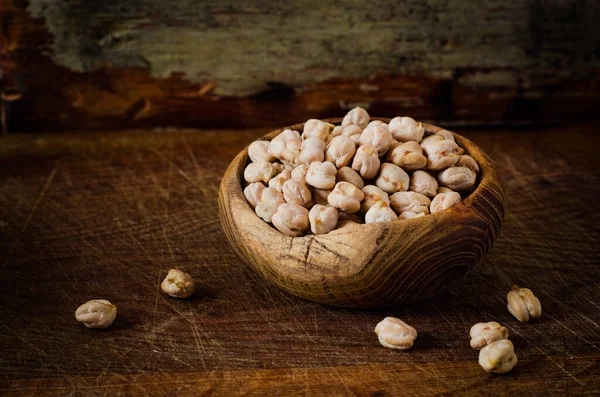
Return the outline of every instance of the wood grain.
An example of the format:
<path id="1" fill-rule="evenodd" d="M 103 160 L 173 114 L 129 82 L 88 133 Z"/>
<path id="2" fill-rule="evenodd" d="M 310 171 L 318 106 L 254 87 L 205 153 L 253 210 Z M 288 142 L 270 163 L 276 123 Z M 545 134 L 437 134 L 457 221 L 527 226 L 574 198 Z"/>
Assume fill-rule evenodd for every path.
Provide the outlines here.
<path id="1" fill-rule="evenodd" d="M 179 393 L 183 395 L 303 395 L 376 396 L 447 394 L 482 395 L 524 394 L 533 396 L 594 395 L 600 391 L 600 347 L 599 212 L 594 210 L 599 192 L 597 167 L 598 125 L 574 125 L 566 128 L 462 130 L 458 132 L 475 143 L 494 160 L 506 188 L 507 210 L 501 233 L 481 265 L 458 286 L 428 302 L 392 309 L 373 311 L 330 308 L 295 297 L 270 284 L 242 263 L 225 238 L 216 212 L 219 180 L 236 154 L 266 130 L 148 132 L 138 131 L 10 136 L 0 139 L 0 395 L 159 395 Z M 492 320 L 502 322 L 508 329 L 520 361 L 514 371 L 501 377 L 487 374 L 476 363 L 477 353 L 469 347 L 468 330 L 475 322 Z M 386 315 L 398 316 L 418 329 L 419 335 L 412 350 L 398 353 L 381 347 L 372 329 Z M 119 306 L 119 315 L 112 329 L 95 332 L 76 323 L 73 312 L 80 303 L 102 296 Z M 520 324 L 505 309 L 505 297 L 513 283 L 531 288 L 542 302 L 544 313 L 541 320 Z M 190 302 L 170 299 L 159 292 L 159 282 L 172 266 L 192 273 L 199 281 L 199 292 Z"/>
<path id="2" fill-rule="evenodd" d="M 455 134 L 460 146 L 481 165 L 481 179 L 477 188 L 465 199 L 450 210 L 411 220 L 361 225 L 351 224 L 324 235 L 293 237 L 284 235 L 258 217 L 243 196 L 243 173 L 248 161 L 247 148 L 240 152 L 232 162 L 223 176 L 219 192 L 219 211 L 223 228 L 229 241 L 240 256 L 262 276 L 290 293 L 321 303 L 344 307 L 367 308 L 380 308 L 413 303 L 431 298 L 462 280 L 484 257 L 498 235 L 504 218 L 505 194 L 496 167 L 486 154 L 469 140 Z M 270 140 L 286 129 L 302 131 L 304 123 L 278 129 L 266 135 L 264 139 Z M 442 128 L 426 124 L 426 132 L 435 133 Z M 342 119 L 326 119 L 333 124 L 340 124 Z M 390 119 L 374 118 L 384 122 Z"/>

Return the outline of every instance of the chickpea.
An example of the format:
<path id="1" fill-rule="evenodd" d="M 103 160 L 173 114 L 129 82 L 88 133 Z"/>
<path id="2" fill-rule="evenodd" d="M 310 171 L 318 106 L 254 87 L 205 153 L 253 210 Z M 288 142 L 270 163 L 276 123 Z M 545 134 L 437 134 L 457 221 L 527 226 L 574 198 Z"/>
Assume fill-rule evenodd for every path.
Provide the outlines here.
<path id="1" fill-rule="evenodd" d="M 416 142 L 410 141 L 405 143 L 391 146 L 386 159 L 396 165 L 407 171 L 411 171 L 424 168 L 427 163 L 427 159 L 423 154 L 423 148 Z"/>
<path id="2" fill-rule="evenodd" d="M 269 154 L 281 160 L 284 164 L 287 163 L 295 164 L 298 160 L 298 155 L 299 157 L 302 141 L 299 132 L 287 129 L 282 132 L 274 138 L 272 140 L 268 149 Z"/>
<path id="3" fill-rule="evenodd" d="M 302 142 L 300 155 L 298 156 L 300 162 L 307 164 L 317 161 L 322 162 L 325 157 L 325 150 L 326 146 L 325 142 L 321 139 L 316 137 L 312 137 L 306 139 Z"/>
<path id="4" fill-rule="evenodd" d="M 416 213 L 412 211 L 404 211 L 403 213 L 402 211 L 398 217 L 398 219 L 402 220 L 415 218 L 422 217 L 426 215 L 424 212 L 418 213 Z"/>
<path id="5" fill-rule="evenodd" d="M 331 192 L 333 190 L 329 189 L 322 189 L 312 188 L 311 191 L 313 199 L 314 204 L 327 205 L 328 203 L 328 196 Z"/>
<path id="6" fill-rule="evenodd" d="M 337 170 L 336 177 L 336 182 L 347 182 L 352 184 L 356 186 L 357 188 L 362 189 L 364 186 L 364 181 L 356 171 L 349 167 L 343 167 Z"/>
<path id="7" fill-rule="evenodd" d="M 336 208 L 317 204 L 313 206 L 309 213 L 309 218 L 311 230 L 315 235 L 321 234 L 325 234 L 332 230 L 336 227 L 338 220 L 338 212 Z"/>
<path id="8" fill-rule="evenodd" d="M 272 218 L 273 224 L 278 230 L 284 234 L 295 237 L 302 236 L 309 227 L 309 211 L 305 208 L 299 205 L 288 203 L 280 204 Z"/>
<path id="9" fill-rule="evenodd" d="M 450 193 L 454 192 L 453 190 L 446 187 L 440 186 L 439 186 L 437 190 L 437 194 L 444 193 Z"/>
<path id="10" fill-rule="evenodd" d="M 365 223 L 370 224 L 368 223 L 390 222 L 398 218 L 396 214 L 389 206 L 385 201 L 379 201 L 372 206 L 365 214 Z"/>
<path id="11" fill-rule="evenodd" d="M 508 330 L 499 323 L 493 321 L 491 322 L 475 324 L 470 330 L 470 335 L 471 339 L 470 343 L 471 347 L 478 350 L 495 341 L 508 339 Z"/>
<path id="12" fill-rule="evenodd" d="M 419 142 L 423 137 L 425 130 L 423 124 L 409 117 L 396 117 L 389 122 L 389 128 L 394 139 L 400 142 L 405 142 L 412 141 Z"/>
<path id="13" fill-rule="evenodd" d="M 256 207 L 257 203 L 261 196 L 262 192 L 265 188 L 265 185 L 260 182 L 256 182 L 248 185 L 244 190 L 244 195 L 247 200 L 253 209 Z"/>
<path id="14" fill-rule="evenodd" d="M 86 327 L 90 328 L 101 329 L 108 328 L 115 320 L 117 313 L 117 307 L 107 300 L 101 299 L 95 299 L 89 301 L 78 307 L 75 313 L 75 317 L 78 322 L 82 322 Z"/>
<path id="15" fill-rule="evenodd" d="M 416 213 L 428 214 L 431 201 L 427 196 L 413 192 L 398 192 L 389 197 L 390 205 L 396 213 L 400 214 L 409 211 Z"/>
<path id="16" fill-rule="evenodd" d="M 317 119 L 309 119 L 304 125 L 302 137 L 305 140 L 312 137 L 318 138 L 322 140 L 327 144 L 331 139 L 331 133 L 334 127 L 335 126 L 331 124 Z"/>
<path id="17" fill-rule="evenodd" d="M 454 141 L 448 140 L 435 141 L 431 138 L 443 138 L 438 135 L 433 135 L 426 138 L 421 142 L 421 144 L 428 160 L 426 168 L 430 170 L 439 170 L 450 167 L 455 165 L 464 150 L 457 145 Z"/>
<path id="18" fill-rule="evenodd" d="M 400 350 L 405 350 L 412 347 L 417 336 L 417 332 L 416 329 L 407 324 L 403 321 L 399 319 L 391 317 L 387 317 L 376 325 L 375 332 L 378 336 L 379 342 L 385 347 Z"/>
<path id="19" fill-rule="evenodd" d="M 284 197 L 282 193 L 271 187 L 268 187 L 263 190 L 261 195 L 257 202 L 255 210 L 256 214 L 266 222 L 270 223 L 272 219 L 273 214 L 277 211 L 278 206 L 285 203 Z"/>
<path id="20" fill-rule="evenodd" d="M 285 165 L 281 163 L 277 162 L 272 163 L 272 164 L 276 171 L 276 175 L 282 172 L 287 169 L 292 170 L 288 168 L 294 168 L 289 165 Z"/>
<path id="21" fill-rule="evenodd" d="M 510 340 L 505 339 L 492 342 L 480 350 L 479 357 L 479 363 L 485 371 L 489 372 L 502 374 L 511 371 L 517 363 L 518 361 L 517 357 L 514 352 L 514 346 Z"/>
<path id="22" fill-rule="evenodd" d="M 456 164 L 457 167 L 466 167 L 470 169 L 477 175 L 480 171 L 479 165 L 477 163 L 471 156 L 467 155 L 461 155 L 459 158 L 458 162 Z"/>
<path id="23" fill-rule="evenodd" d="M 450 131 L 443 129 L 439 131 L 434 134 L 436 135 L 443 136 L 444 140 L 448 140 L 455 141 L 453 134 Z"/>
<path id="24" fill-rule="evenodd" d="M 454 166 L 448 168 L 444 170 L 438 174 L 438 180 L 440 184 L 445 186 L 455 191 L 462 191 L 469 190 L 474 187 L 476 179 L 476 174 L 470 169 L 466 167 L 460 167 Z"/>
<path id="25" fill-rule="evenodd" d="M 388 197 L 388 194 L 378 187 L 373 185 L 366 185 L 362 190 L 364 197 L 361 206 L 361 211 L 364 213 L 368 212 L 372 206 L 379 202 L 383 202 L 389 205 L 390 201 Z"/>
<path id="26" fill-rule="evenodd" d="M 385 192 L 390 194 L 399 191 L 406 191 L 409 187 L 410 178 L 406 172 L 396 165 L 389 163 L 382 163 L 380 169 L 379 174 L 375 182 L 376 186 L 383 190 Z"/>
<path id="27" fill-rule="evenodd" d="M 352 168 L 360 174 L 363 179 L 371 179 L 375 177 L 379 171 L 380 161 L 378 156 L 377 151 L 374 146 L 369 145 L 359 147 L 357 151 L 352 164 Z"/>
<path id="28" fill-rule="evenodd" d="M 422 194 L 429 197 L 434 197 L 437 195 L 438 183 L 435 178 L 428 173 L 423 171 L 415 171 L 412 175 L 410 179 L 410 184 L 409 189 L 414 192 Z"/>
<path id="29" fill-rule="evenodd" d="M 305 184 L 292 179 L 288 179 L 290 180 L 285 181 L 282 188 L 283 195 L 286 202 L 289 203 L 299 205 L 305 207 L 309 207 L 312 203 L 312 197 L 310 189 Z"/>
<path id="30" fill-rule="evenodd" d="M 326 154 L 326 160 L 333 163 L 337 168 L 341 168 L 349 164 L 353 157 L 356 151 L 355 145 L 353 141 L 349 138 L 345 136 L 338 136 L 333 138 L 327 147 Z"/>
<path id="31" fill-rule="evenodd" d="M 430 209 L 432 214 L 440 211 L 448 209 L 459 203 L 461 200 L 460 194 L 453 192 L 448 193 L 440 193 L 435 196 L 431 202 Z"/>
<path id="32" fill-rule="evenodd" d="M 535 319 L 540 317 L 542 313 L 541 305 L 539 300 L 529 288 L 520 288 L 515 285 L 507 295 L 508 306 L 507 307 L 510 313 L 521 322 L 527 322 L 531 318 Z"/>
<path id="33" fill-rule="evenodd" d="M 291 175 L 291 179 L 293 179 L 297 181 L 302 183 L 306 183 L 306 175 L 308 171 L 308 165 L 305 164 L 301 164 L 292 170 Z"/>
<path id="34" fill-rule="evenodd" d="M 306 177 L 306 183 L 316 188 L 323 189 L 332 189 L 335 185 L 335 178 L 337 171 L 335 165 L 329 162 L 317 162 L 310 163 Z"/>
<path id="35" fill-rule="evenodd" d="M 369 123 L 369 119 L 370 119 L 369 115 L 365 109 L 357 107 L 351 110 L 347 113 L 343 119 L 342 124 L 343 127 L 350 125 L 357 125 L 364 129 Z"/>
<path id="36" fill-rule="evenodd" d="M 249 163 L 244 172 L 244 179 L 250 183 L 263 181 L 266 185 L 272 177 L 276 175 L 276 170 L 272 163 L 266 162 L 261 162 L 257 163 Z"/>
<path id="37" fill-rule="evenodd" d="M 360 136 L 363 130 L 364 129 L 357 125 L 352 124 L 346 126 L 342 128 L 340 132 L 342 136 L 350 137 L 356 135 Z"/>
<path id="38" fill-rule="evenodd" d="M 376 149 L 379 157 L 385 154 L 389 148 L 392 142 L 392 137 L 391 133 L 387 124 L 383 123 L 379 123 L 371 122 L 361 133 L 359 141 L 361 146 L 371 145 Z"/>
<path id="39" fill-rule="evenodd" d="M 279 191 L 282 192 L 284 182 L 290 179 L 291 177 L 291 171 L 285 169 L 269 181 L 268 186 L 274 188 Z"/>
<path id="40" fill-rule="evenodd" d="M 254 141 L 249 145 L 248 150 L 248 154 L 252 162 L 271 162 L 276 158 L 270 154 L 268 150 L 270 143 L 269 141 Z"/>
<path id="41" fill-rule="evenodd" d="M 356 135 L 353 135 L 349 136 L 349 139 L 355 144 L 355 148 L 359 148 L 360 146 L 360 134 Z"/>
<path id="42" fill-rule="evenodd" d="M 341 135 L 344 127 L 340 126 L 335 126 L 333 129 L 331 134 L 332 138 Z"/>
<path id="43" fill-rule="evenodd" d="M 161 284 L 162 291 L 172 297 L 177 298 L 186 298 L 190 297 L 193 293 L 195 288 L 195 282 L 192 277 L 188 274 L 181 271 L 177 269 L 171 269 L 166 277 Z"/>
<path id="44" fill-rule="evenodd" d="M 328 197 L 328 203 L 332 206 L 339 209 L 341 211 L 348 213 L 353 213 L 359 211 L 361 207 L 361 201 L 363 200 L 364 196 L 363 192 L 353 185 L 346 182 L 338 182 Z"/>

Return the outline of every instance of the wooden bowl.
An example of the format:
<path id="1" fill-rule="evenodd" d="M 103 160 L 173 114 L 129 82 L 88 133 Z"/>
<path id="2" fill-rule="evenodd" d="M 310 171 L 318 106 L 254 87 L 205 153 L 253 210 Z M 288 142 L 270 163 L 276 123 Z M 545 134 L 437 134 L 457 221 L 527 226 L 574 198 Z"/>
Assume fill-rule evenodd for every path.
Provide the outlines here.
<path id="1" fill-rule="evenodd" d="M 450 209 L 422 217 L 385 223 L 363 224 L 350 224 L 324 235 L 309 235 L 301 237 L 290 237 L 281 233 L 258 217 L 245 199 L 242 188 L 243 172 L 248 162 L 247 147 L 234 158 L 222 178 L 219 194 L 219 212 L 222 225 L 229 241 L 240 257 L 266 279 L 292 294 L 327 305 L 361 308 L 380 308 L 412 303 L 428 299 L 456 284 L 482 260 L 498 235 L 504 218 L 505 194 L 495 166 L 486 154 L 469 140 L 454 133 L 457 143 L 479 163 L 481 169 L 479 185 L 467 198 Z M 302 132 L 303 124 L 297 124 L 268 133 L 263 139 L 270 140 L 287 128 Z M 442 128 L 425 124 L 426 131 L 435 132 Z M 329 119 L 330 123 L 339 124 L 342 119 Z M 390 119 L 378 118 L 386 122 Z"/>

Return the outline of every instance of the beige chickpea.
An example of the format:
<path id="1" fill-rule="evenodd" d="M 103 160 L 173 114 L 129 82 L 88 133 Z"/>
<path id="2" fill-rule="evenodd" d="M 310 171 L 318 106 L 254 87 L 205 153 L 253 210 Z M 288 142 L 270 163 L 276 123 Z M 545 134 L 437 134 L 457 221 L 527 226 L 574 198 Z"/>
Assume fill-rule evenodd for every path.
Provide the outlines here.
<path id="1" fill-rule="evenodd" d="M 375 185 L 387 193 L 391 194 L 400 191 L 405 191 L 409 189 L 410 178 L 406 172 L 396 165 L 389 163 L 383 163 L 380 168 L 378 177 L 375 182 Z"/>
<path id="2" fill-rule="evenodd" d="M 455 165 L 455 166 L 460 167 L 466 167 L 470 169 L 477 175 L 480 171 L 479 165 L 477 163 L 471 156 L 467 155 L 461 155 L 458 161 Z"/>
<path id="3" fill-rule="evenodd" d="M 459 203 L 461 200 L 461 195 L 455 192 L 451 192 L 449 193 L 440 193 L 435 196 L 431 202 L 430 211 L 432 214 L 440 211 L 448 209 Z"/>
<path id="4" fill-rule="evenodd" d="M 430 170 L 439 170 L 450 167 L 455 165 L 464 150 L 457 145 L 454 141 L 447 140 L 429 141 L 424 144 L 423 142 L 431 138 L 436 137 L 443 138 L 437 135 L 429 136 L 420 143 L 427 156 L 427 164 L 426 168 Z"/>
<path id="5" fill-rule="evenodd" d="M 390 222 L 394 220 L 399 219 L 396 214 L 389 206 L 389 204 L 384 201 L 379 201 L 372 206 L 365 214 L 365 223 L 370 224 L 368 223 Z"/>
<path id="6" fill-rule="evenodd" d="M 332 138 L 341 135 L 344 127 L 343 127 L 340 125 L 334 127 L 331 133 Z"/>
<path id="7" fill-rule="evenodd" d="M 450 131 L 443 129 L 435 133 L 435 135 L 443 136 L 444 140 L 448 140 L 455 141 L 453 134 Z"/>
<path id="8" fill-rule="evenodd" d="M 349 138 L 345 136 L 337 136 L 331 140 L 327 147 L 326 152 L 326 160 L 333 163 L 337 168 L 341 168 L 349 164 L 354 156 L 356 149 L 354 142 Z"/>
<path id="9" fill-rule="evenodd" d="M 446 187 L 440 186 L 439 186 L 437 190 L 437 194 L 444 193 L 450 193 L 454 192 L 453 190 Z"/>
<path id="10" fill-rule="evenodd" d="M 101 299 L 94 299 L 83 304 L 76 309 L 75 316 L 76 320 L 83 323 L 87 328 L 103 329 L 109 327 L 114 321 L 117 315 L 117 307 L 107 300 Z"/>
<path id="11" fill-rule="evenodd" d="M 364 186 L 364 181 L 356 171 L 349 167 L 343 167 L 337 170 L 336 177 L 336 182 L 347 182 L 352 184 L 356 186 L 357 188 L 362 189 Z"/>
<path id="12" fill-rule="evenodd" d="M 414 172 L 410 178 L 410 183 L 409 190 L 418 193 L 422 194 L 429 197 L 434 197 L 437 195 L 438 183 L 435 178 L 428 173 L 427 172 L 418 170 Z"/>
<path id="13" fill-rule="evenodd" d="M 361 134 L 363 130 L 364 129 L 357 125 L 352 124 L 342 127 L 342 128 L 340 132 L 342 136 L 350 137 L 353 136 L 357 135 L 360 137 Z"/>
<path id="14" fill-rule="evenodd" d="M 377 151 L 379 157 L 385 154 L 388 150 L 392 142 L 392 137 L 391 133 L 387 124 L 383 123 L 379 123 L 371 122 L 361 133 L 359 142 L 361 146 L 369 145 L 374 147 Z"/>
<path id="15" fill-rule="evenodd" d="M 493 322 L 482 323 L 478 323 L 472 326 L 469 333 L 471 338 L 470 343 L 471 347 L 478 350 L 495 341 L 508 339 L 508 330 L 499 323 L 492 321 Z"/>
<path id="16" fill-rule="evenodd" d="M 269 181 L 268 186 L 274 188 L 279 191 L 282 192 L 283 186 L 284 183 L 291 178 L 291 171 L 285 169 L 280 173 L 278 174 Z"/>
<path id="17" fill-rule="evenodd" d="M 416 142 L 410 141 L 404 143 L 391 146 L 387 156 L 386 160 L 402 168 L 407 171 L 412 171 L 424 168 L 427 163 L 427 159 L 423 153 L 423 148 Z"/>
<path id="18" fill-rule="evenodd" d="M 304 125 L 302 137 L 305 140 L 312 137 L 321 139 L 327 144 L 331 139 L 331 135 L 334 125 L 317 119 L 309 119 Z"/>
<path id="19" fill-rule="evenodd" d="M 298 160 L 298 155 L 299 157 L 302 141 L 299 132 L 287 129 L 282 132 L 274 138 L 272 140 L 268 149 L 269 154 L 281 160 L 284 164 L 287 163 L 295 164 Z"/>
<path id="20" fill-rule="evenodd" d="M 325 142 L 321 139 L 317 137 L 311 137 L 306 139 L 302 142 L 300 154 L 298 158 L 300 162 L 307 164 L 317 161 L 322 162 L 325 157 L 325 153 L 326 146 Z"/>
<path id="21" fill-rule="evenodd" d="M 352 163 L 352 168 L 360 174 L 363 179 L 370 179 L 374 178 L 377 174 L 380 166 L 380 162 L 377 151 L 374 146 L 369 145 L 358 147 L 354 159 Z"/>
<path id="22" fill-rule="evenodd" d="M 292 170 L 291 175 L 291 179 L 293 179 L 299 182 L 306 183 L 306 175 L 308 171 L 308 165 L 304 164 L 300 164 Z"/>
<path id="23" fill-rule="evenodd" d="M 276 175 L 282 172 L 287 169 L 292 168 L 293 170 L 293 167 L 277 162 L 272 163 L 272 164 L 276 171 Z M 291 169 L 290 170 L 291 172 Z"/>
<path id="24" fill-rule="evenodd" d="M 529 288 L 520 288 L 515 285 L 507 295 L 507 299 L 508 303 L 507 308 L 510 313 L 521 322 L 527 322 L 531 318 L 535 319 L 540 317 L 542 313 L 541 305 L 539 300 Z"/>
<path id="25" fill-rule="evenodd" d="M 431 201 L 427 196 L 413 192 L 397 192 L 390 196 L 390 205 L 395 212 L 399 214 L 409 211 L 416 213 L 428 214 Z"/>
<path id="26" fill-rule="evenodd" d="M 412 347 L 417 336 L 417 332 L 416 329 L 399 319 L 392 317 L 387 317 L 376 325 L 375 332 L 378 336 L 380 344 L 388 348 L 400 350 L 405 350 Z"/>
<path id="27" fill-rule="evenodd" d="M 268 151 L 270 143 L 269 141 L 254 141 L 249 145 L 248 150 L 248 154 L 252 162 L 271 162 L 276 158 Z"/>
<path id="28" fill-rule="evenodd" d="M 426 215 L 424 212 L 418 213 L 411 211 L 403 211 L 405 212 L 401 212 L 399 216 L 398 214 L 398 219 L 402 220 L 416 218 L 422 217 Z"/>
<path id="29" fill-rule="evenodd" d="M 354 213 L 359 211 L 361 207 L 361 201 L 363 200 L 364 196 L 363 192 L 353 185 L 347 182 L 338 182 L 332 191 L 328 196 L 328 203 L 332 206 L 339 209 L 341 211 L 348 213 Z"/>
<path id="30" fill-rule="evenodd" d="M 389 205 L 390 201 L 387 193 L 378 187 L 374 185 L 368 185 L 361 189 L 364 195 L 364 198 L 361 204 L 361 212 L 366 213 L 374 205 L 379 202 L 383 202 Z"/>
<path id="31" fill-rule="evenodd" d="M 272 177 L 276 175 L 276 170 L 272 163 L 266 162 L 260 162 L 258 163 L 249 163 L 244 172 L 244 178 L 247 182 L 252 183 L 261 181 L 266 184 Z"/>
<path id="32" fill-rule="evenodd" d="M 437 135 L 431 135 L 424 137 L 419 143 L 422 148 L 425 149 L 425 147 L 438 143 L 444 140 L 443 136 Z"/>
<path id="33" fill-rule="evenodd" d="M 264 184 L 260 182 L 255 182 L 248 185 L 244 190 L 244 195 L 250 205 L 253 209 L 256 207 L 257 203 L 261 196 L 262 192 L 265 188 Z"/>
<path id="34" fill-rule="evenodd" d="M 334 164 L 330 162 L 319 162 L 317 161 L 310 164 L 306 176 L 306 183 L 316 188 L 323 189 L 332 189 L 335 185 L 335 178 L 337 170 Z"/>
<path id="35" fill-rule="evenodd" d="M 440 172 L 437 177 L 439 184 L 447 187 L 455 191 L 463 191 L 472 189 L 474 187 L 476 179 L 476 174 L 470 169 L 466 167 L 462 167 L 452 166 Z"/>
<path id="36" fill-rule="evenodd" d="M 280 205 L 272 218 L 273 224 L 279 231 L 286 235 L 296 237 L 304 235 L 309 226 L 309 211 L 305 208 L 296 204 L 286 203 Z"/>
<path id="37" fill-rule="evenodd" d="M 312 207 L 309 213 L 309 218 L 311 230 L 315 235 L 327 233 L 335 228 L 338 222 L 338 212 L 336 208 L 328 206 L 322 205 L 317 204 Z"/>
<path id="38" fill-rule="evenodd" d="M 343 119 L 342 124 L 343 127 L 350 125 L 356 125 L 364 129 L 369 123 L 370 117 L 366 110 L 360 107 L 356 107 L 351 110 L 347 113 Z"/>
<path id="39" fill-rule="evenodd" d="M 271 187 L 266 187 L 268 188 L 263 189 L 262 193 L 257 203 L 255 210 L 256 214 L 266 222 L 270 223 L 272 219 L 273 214 L 277 211 L 278 206 L 285 203 L 284 197 L 282 193 Z"/>
<path id="40" fill-rule="evenodd" d="M 285 181 L 282 188 L 283 195 L 286 202 L 289 203 L 299 205 L 305 207 L 309 207 L 312 203 L 312 197 L 311 192 L 307 185 L 301 182 L 292 179 L 288 179 L 290 180 Z"/>
<path id="41" fill-rule="evenodd" d="M 352 135 L 348 138 L 354 143 L 356 148 L 359 148 L 360 146 L 360 135 Z"/>
<path id="42" fill-rule="evenodd" d="M 322 189 L 312 188 L 311 190 L 313 201 L 314 204 L 327 205 L 328 203 L 328 196 L 331 192 L 333 190 L 329 189 Z"/>
<path id="43" fill-rule="evenodd" d="M 161 284 L 161 290 L 173 298 L 188 298 L 193 294 L 195 287 L 195 282 L 190 275 L 177 269 L 170 269 L 168 274 Z"/>
<path id="44" fill-rule="evenodd" d="M 518 361 L 516 354 L 514 352 L 514 346 L 510 340 L 505 339 L 492 342 L 480 350 L 479 357 L 479 364 L 485 371 L 500 374 L 506 373 L 512 370 Z"/>
<path id="45" fill-rule="evenodd" d="M 394 139 L 400 142 L 404 142 L 413 141 L 418 142 L 422 140 L 425 131 L 424 127 L 422 123 L 416 121 L 410 117 L 396 117 L 390 121 L 389 126 L 390 131 Z"/>

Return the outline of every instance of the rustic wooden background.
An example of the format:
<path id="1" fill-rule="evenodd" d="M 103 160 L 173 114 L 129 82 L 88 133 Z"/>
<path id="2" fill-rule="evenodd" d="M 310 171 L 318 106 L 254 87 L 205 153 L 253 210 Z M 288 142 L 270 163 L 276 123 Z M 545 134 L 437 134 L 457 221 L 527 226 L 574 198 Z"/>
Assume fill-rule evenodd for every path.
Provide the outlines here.
<path id="1" fill-rule="evenodd" d="M 381 116 L 404 114 L 441 123 L 539 123 L 598 118 L 597 106 L 600 101 L 600 6 L 597 0 L 484 0 L 318 1 L 298 0 L 274 2 L 266 0 L 235 2 L 212 0 L 198 2 L 147 0 L 73 1 L 51 0 L 0 0 L 0 55 L 3 128 L 4 132 L 86 130 L 152 126 L 215 127 L 281 126 L 314 117 L 339 116 L 358 104 Z"/>

